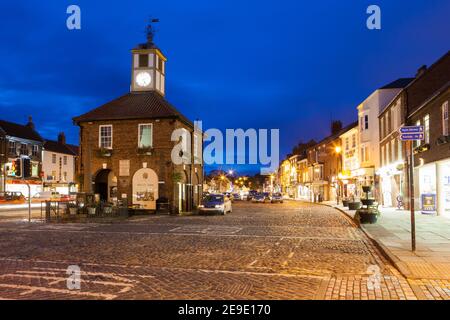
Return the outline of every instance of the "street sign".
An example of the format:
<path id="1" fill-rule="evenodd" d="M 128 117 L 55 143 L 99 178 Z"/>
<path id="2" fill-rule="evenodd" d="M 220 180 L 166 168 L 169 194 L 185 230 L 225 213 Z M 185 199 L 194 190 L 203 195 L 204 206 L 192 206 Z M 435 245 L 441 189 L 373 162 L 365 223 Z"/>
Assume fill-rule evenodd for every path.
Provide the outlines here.
<path id="1" fill-rule="evenodd" d="M 424 134 L 422 133 L 405 133 L 400 135 L 400 140 L 405 141 L 423 140 L 424 140 Z"/>
<path id="2" fill-rule="evenodd" d="M 424 131 L 424 127 L 422 126 L 404 126 L 400 128 L 399 131 L 402 134 L 408 134 L 419 133 L 423 133 Z"/>

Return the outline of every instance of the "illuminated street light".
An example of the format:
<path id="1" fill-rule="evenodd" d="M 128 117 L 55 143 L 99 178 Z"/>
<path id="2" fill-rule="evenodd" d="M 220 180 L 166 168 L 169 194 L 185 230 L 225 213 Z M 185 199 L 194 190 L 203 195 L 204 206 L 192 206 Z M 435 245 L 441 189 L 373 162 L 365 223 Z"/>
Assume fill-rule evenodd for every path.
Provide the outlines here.
<path id="1" fill-rule="evenodd" d="M 339 154 L 339 152 L 340 154 L 342 150 L 340 146 L 336 146 L 335 148 L 335 152 Z"/>

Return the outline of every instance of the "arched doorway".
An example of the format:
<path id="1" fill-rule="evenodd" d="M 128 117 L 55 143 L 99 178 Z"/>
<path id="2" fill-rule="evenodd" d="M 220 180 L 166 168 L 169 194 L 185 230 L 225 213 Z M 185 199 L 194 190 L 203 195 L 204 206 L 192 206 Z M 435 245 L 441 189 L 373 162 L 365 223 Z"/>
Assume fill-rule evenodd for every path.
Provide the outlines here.
<path id="1" fill-rule="evenodd" d="M 145 209 L 152 210 L 156 210 L 156 201 L 158 198 L 158 177 L 154 170 L 147 168 L 143 168 L 135 172 L 133 179 L 133 204 L 142 206 Z"/>
<path id="2" fill-rule="evenodd" d="M 111 201 L 111 198 L 116 197 L 117 179 L 111 169 L 102 169 L 96 174 L 94 182 L 95 182 L 94 187 L 94 193 L 99 194 L 101 201 Z"/>

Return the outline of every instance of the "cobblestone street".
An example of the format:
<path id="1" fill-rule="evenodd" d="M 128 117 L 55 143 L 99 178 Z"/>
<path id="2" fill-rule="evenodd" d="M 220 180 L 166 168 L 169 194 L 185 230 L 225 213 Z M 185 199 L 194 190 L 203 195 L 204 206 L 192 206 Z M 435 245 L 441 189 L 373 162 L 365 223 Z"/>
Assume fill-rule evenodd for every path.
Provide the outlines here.
<path id="1" fill-rule="evenodd" d="M 233 206 L 233 213 L 225 216 L 142 216 L 115 223 L 57 224 L 27 223 L 19 219 L 0 221 L 0 299 L 450 299 L 450 283 L 439 279 L 408 281 L 389 263 L 366 236 L 342 213 L 330 207 L 294 202 L 279 204 L 255 204 L 237 201 Z M 81 290 L 68 290 L 66 269 L 71 265 L 78 265 L 81 269 Z"/>

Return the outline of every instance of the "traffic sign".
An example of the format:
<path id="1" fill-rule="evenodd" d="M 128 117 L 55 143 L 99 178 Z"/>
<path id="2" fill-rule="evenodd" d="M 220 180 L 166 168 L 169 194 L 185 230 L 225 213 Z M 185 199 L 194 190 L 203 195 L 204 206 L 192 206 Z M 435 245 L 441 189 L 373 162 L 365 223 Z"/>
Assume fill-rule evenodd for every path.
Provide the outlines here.
<path id="1" fill-rule="evenodd" d="M 405 141 L 423 140 L 424 140 L 424 134 L 422 133 L 405 133 L 400 135 L 400 140 Z"/>
<path id="2" fill-rule="evenodd" d="M 423 133 L 424 131 L 424 127 L 422 126 L 404 126 L 400 128 L 399 131 L 402 134 L 406 134 Z"/>

